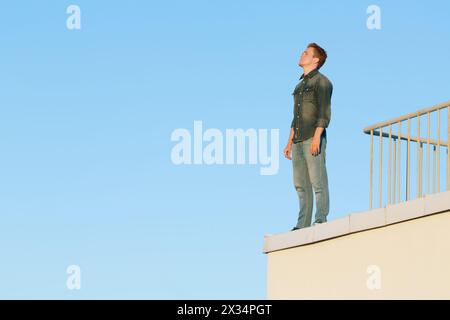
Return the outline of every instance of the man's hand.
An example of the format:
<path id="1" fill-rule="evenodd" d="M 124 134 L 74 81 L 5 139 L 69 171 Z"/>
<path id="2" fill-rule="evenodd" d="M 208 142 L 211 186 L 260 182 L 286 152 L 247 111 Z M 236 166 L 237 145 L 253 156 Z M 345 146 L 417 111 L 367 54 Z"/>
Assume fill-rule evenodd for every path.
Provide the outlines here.
<path id="1" fill-rule="evenodd" d="M 292 143 L 288 143 L 284 150 L 284 156 L 289 160 L 293 159 L 291 157 L 291 151 Z"/>
<path id="2" fill-rule="evenodd" d="M 310 146 L 310 153 L 314 156 L 315 156 L 319 153 L 320 147 L 320 135 L 314 135 L 313 139 Z"/>

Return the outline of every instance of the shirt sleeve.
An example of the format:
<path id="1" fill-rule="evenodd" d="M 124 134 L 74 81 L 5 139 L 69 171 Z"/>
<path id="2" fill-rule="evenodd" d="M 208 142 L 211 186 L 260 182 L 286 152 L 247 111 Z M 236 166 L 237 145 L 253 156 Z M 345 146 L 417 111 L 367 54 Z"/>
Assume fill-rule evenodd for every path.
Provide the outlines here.
<path id="1" fill-rule="evenodd" d="M 293 93 L 292 92 L 293 98 L 293 119 L 291 123 L 291 128 L 294 128 L 295 124 L 296 109 L 295 102 L 296 102 L 295 97 L 295 89 Z"/>
<path id="2" fill-rule="evenodd" d="M 331 117 L 331 99 L 333 88 L 332 83 L 328 79 L 324 78 L 319 81 L 317 88 L 318 118 L 316 123 L 316 127 L 320 127 L 327 128 L 329 124 Z"/>

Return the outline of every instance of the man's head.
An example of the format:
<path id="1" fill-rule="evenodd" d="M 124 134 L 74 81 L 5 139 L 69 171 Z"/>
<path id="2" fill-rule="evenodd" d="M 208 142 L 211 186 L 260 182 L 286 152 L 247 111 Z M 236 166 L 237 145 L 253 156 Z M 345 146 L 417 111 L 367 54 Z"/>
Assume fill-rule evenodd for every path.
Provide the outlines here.
<path id="1" fill-rule="evenodd" d="M 327 58 L 327 54 L 325 50 L 321 47 L 315 43 L 310 43 L 305 50 L 301 55 L 298 65 L 303 68 L 308 67 L 306 68 L 315 69 L 315 68 L 319 69 L 322 67 L 325 62 Z"/>

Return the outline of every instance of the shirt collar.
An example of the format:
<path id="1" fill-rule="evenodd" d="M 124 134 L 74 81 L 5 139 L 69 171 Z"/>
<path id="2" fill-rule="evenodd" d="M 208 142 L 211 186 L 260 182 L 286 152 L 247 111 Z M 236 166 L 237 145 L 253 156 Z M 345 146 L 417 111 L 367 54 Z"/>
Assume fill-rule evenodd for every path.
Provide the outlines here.
<path id="1" fill-rule="evenodd" d="M 304 78 L 307 79 L 311 78 L 312 77 L 316 74 L 318 73 L 318 69 L 317 68 L 309 72 L 306 76 L 303 74 L 301 75 L 300 80 Z"/>

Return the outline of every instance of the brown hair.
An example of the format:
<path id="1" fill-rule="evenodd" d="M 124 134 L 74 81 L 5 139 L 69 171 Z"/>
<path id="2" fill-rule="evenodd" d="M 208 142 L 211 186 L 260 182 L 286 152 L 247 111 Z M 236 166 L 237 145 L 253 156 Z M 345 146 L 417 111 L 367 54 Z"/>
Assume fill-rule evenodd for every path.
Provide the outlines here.
<path id="1" fill-rule="evenodd" d="M 314 48 L 315 53 L 314 56 L 315 57 L 319 58 L 318 66 L 317 69 L 320 69 L 323 65 L 325 62 L 327 58 L 327 54 L 325 50 L 317 44 L 315 43 L 311 43 L 309 44 L 308 44 L 307 48 L 311 47 Z"/>

